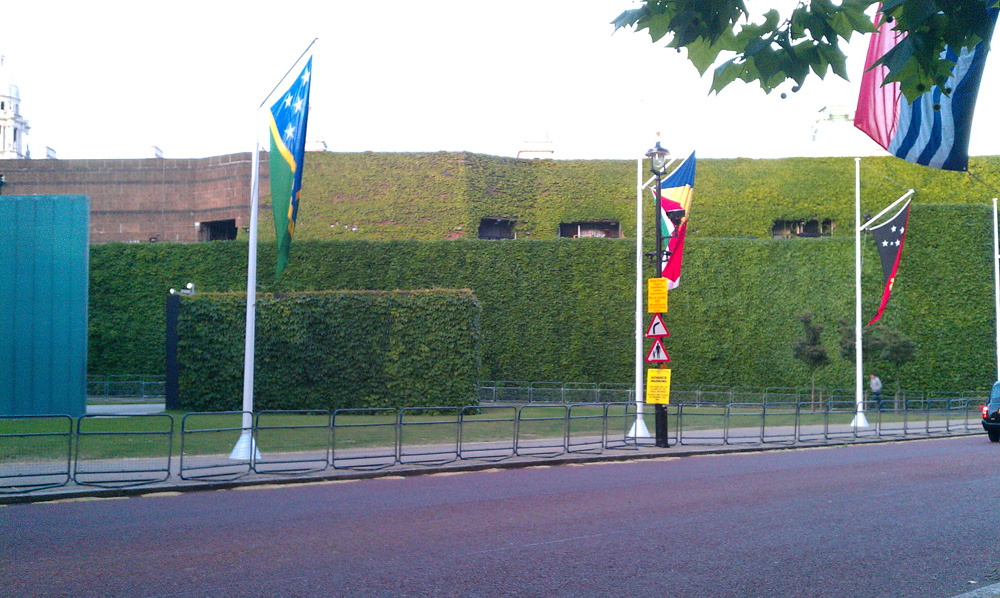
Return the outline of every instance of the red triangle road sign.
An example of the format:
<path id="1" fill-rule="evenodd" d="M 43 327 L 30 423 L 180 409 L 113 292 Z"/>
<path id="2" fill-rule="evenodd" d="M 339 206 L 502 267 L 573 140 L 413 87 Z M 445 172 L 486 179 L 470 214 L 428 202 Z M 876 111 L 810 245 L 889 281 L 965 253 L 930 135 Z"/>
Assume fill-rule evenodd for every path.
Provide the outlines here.
<path id="1" fill-rule="evenodd" d="M 648 363 L 666 363 L 671 361 L 671 360 L 659 338 L 658 337 L 655 341 L 648 354 L 645 361 Z"/>
<path id="2" fill-rule="evenodd" d="M 660 314 L 656 313 L 649 325 L 645 334 L 645 337 L 650 338 L 665 337 L 669 337 L 670 334 L 666 327 Z"/>

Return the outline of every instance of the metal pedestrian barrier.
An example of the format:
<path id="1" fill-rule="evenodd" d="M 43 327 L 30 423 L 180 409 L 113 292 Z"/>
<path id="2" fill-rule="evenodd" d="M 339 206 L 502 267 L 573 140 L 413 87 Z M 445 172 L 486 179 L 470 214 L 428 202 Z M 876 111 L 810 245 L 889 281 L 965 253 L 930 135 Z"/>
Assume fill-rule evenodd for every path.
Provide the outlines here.
<path id="1" fill-rule="evenodd" d="M 456 407 L 429 408 L 425 407 L 401 408 L 399 414 L 399 432 L 398 463 L 405 464 L 440 465 L 459 460 L 460 409 Z"/>
<path id="2" fill-rule="evenodd" d="M 260 456 L 254 455 L 252 466 L 255 473 L 282 475 L 292 475 L 321 472 L 329 467 L 332 429 L 331 414 L 328 410 L 301 410 L 287 411 L 268 410 L 257 413 L 254 429 L 254 436 Z"/>
<path id="3" fill-rule="evenodd" d="M 73 419 L 65 415 L 48 416 L 0 416 L 0 494 L 17 494 L 64 486 L 68 483 L 72 475 Z"/>
<path id="4" fill-rule="evenodd" d="M 180 418 L 179 451 L 175 449 L 175 419 L 169 414 L 116 416 L 90 415 L 75 419 L 65 415 L 0 417 L 0 494 L 28 494 L 69 485 L 122 488 L 161 483 L 174 476 L 193 481 L 229 481 L 253 474 L 288 476 L 322 473 L 326 469 L 372 471 L 397 466 L 434 466 L 460 461 L 498 462 L 514 458 L 550 459 L 569 454 L 597 454 L 609 451 L 632 451 L 655 445 L 656 407 L 628 400 L 606 401 L 597 399 L 634 397 L 630 385 L 534 383 L 521 386 L 502 380 L 480 390 L 479 397 L 518 397 L 519 402 L 492 400 L 461 407 L 421 407 L 321 410 L 268 410 L 253 414 L 238 411 L 189 413 Z M 986 393 L 923 394 L 911 391 L 897 403 L 894 396 L 861 404 L 867 425 L 859 425 L 858 404 L 843 391 L 794 392 L 787 389 L 678 387 L 663 410 L 669 446 L 747 446 L 846 443 L 878 438 L 929 437 L 982 433 L 979 420 Z"/>
<path id="5" fill-rule="evenodd" d="M 490 405 L 486 406 L 469 406 L 463 407 L 460 414 L 458 456 L 463 460 L 501 461 L 515 456 L 515 443 L 517 420 L 517 407 L 512 405 Z"/>
<path id="6" fill-rule="evenodd" d="M 335 469 L 346 469 L 372 471 L 387 468 L 396 464 L 399 439 L 399 423 L 397 410 L 393 408 L 356 408 L 335 410 L 332 415 L 331 462 Z"/>
<path id="7" fill-rule="evenodd" d="M 565 454 L 567 447 L 568 406 L 563 404 L 554 405 L 524 405 L 518 409 L 516 434 L 515 439 L 515 451 L 518 456 L 531 456 L 541 458 L 551 458 Z"/>
<path id="8" fill-rule="evenodd" d="M 113 488 L 122 488 L 166 481 L 170 477 L 174 427 L 173 417 L 168 414 L 148 414 L 123 416 L 85 415 L 77 420 L 74 481 L 79 485 Z"/>
<path id="9" fill-rule="evenodd" d="M 251 473 L 254 459 L 259 452 L 253 439 L 253 427 L 244 427 L 243 421 L 245 415 L 253 415 L 240 411 L 189 413 L 182 418 L 181 428 L 180 477 L 185 480 L 234 480 Z M 251 441 L 248 446 L 238 446 L 244 433 L 250 435 Z"/>

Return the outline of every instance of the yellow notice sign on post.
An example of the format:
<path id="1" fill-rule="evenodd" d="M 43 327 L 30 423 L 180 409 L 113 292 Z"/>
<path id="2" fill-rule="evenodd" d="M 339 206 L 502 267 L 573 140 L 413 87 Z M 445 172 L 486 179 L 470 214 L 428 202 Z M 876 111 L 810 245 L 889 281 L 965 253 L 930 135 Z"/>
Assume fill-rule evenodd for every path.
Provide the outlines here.
<path id="1" fill-rule="evenodd" d="M 647 295 L 647 313 L 666 313 L 668 310 L 667 288 L 668 278 L 648 278 Z"/>
<path id="2" fill-rule="evenodd" d="M 670 391 L 671 369 L 649 369 L 647 372 L 646 389 L 645 387 L 646 395 L 645 402 L 649 404 L 669 404 Z"/>

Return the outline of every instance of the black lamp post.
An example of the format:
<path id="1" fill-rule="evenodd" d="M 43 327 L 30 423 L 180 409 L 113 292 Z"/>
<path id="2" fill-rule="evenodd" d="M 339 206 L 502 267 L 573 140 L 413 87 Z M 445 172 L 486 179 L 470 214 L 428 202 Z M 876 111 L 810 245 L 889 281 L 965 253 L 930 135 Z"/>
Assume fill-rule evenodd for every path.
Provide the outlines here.
<path id="1" fill-rule="evenodd" d="M 656 200 L 655 215 L 656 237 L 656 254 L 654 260 L 656 267 L 657 277 L 662 276 L 662 263 L 665 257 L 663 245 L 661 208 L 662 178 L 665 173 L 665 168 L 670 152 L 666 149 L 662 147 L 658 140 L 654 147 L 646 152 L 646 157 L 651 158 L 651 172 L 656 176 L 656 190 L 655 194 Z"/>
<path id="2" fill-rule="evenodd" d="M 665 167 L 670 153 L 657 141 L 654 147 L 647 152 L 646 156 L 651 159 L 651 171 L 656 177 L 655 205 L 656 249 L 653 259 L 657 278 L 662 277 L 663 263 L 668 256 L 664 246 L 664 241 L 662 231 L 662 196 L 662 178 L 665 173 Z M 669 448 L 668 425 L 668 414 L 663 404 L 655 404 L 655 446 L 662 448 Z"/>

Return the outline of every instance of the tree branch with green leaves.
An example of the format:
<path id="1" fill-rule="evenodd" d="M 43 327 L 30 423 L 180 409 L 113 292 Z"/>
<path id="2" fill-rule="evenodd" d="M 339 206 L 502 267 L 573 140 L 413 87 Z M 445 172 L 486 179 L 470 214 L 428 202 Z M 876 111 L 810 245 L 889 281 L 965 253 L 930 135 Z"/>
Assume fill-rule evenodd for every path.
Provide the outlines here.
<path id="1" fill-rule="evenodd" d="M 687 51 L 687 58 L 703 76 L 713 68 L 712 91 L 717 93 L 734 81 L 757 82 L 767 94 L 788 82 L 794 83 L 790 90 L 797 91 L 812 75 L 823 79 L 830 70 L 847 80 L 846 56 L 839 42 L 848 42 L 855 33 L 872 33 L 875 29 L 871 8 L 878 5 L 877 0 L 802 0 L 786 17 L 773 8 L 754 19 L 743 0 L 645 0 L 640 7 L 624 11 L 612 23 L 616 29 L 631 28 L 637 31 L 647 30 L 654 43 L 666 39 L 666 47 Z M 947 94 L 946 82 L 955 64 L 945 53 L 946 47 L 958 52 L 991 38 L 993 25 L 989 10 L 1000 5 L 1000 0 L 886 0 L 877 15 L 893 24 L 892 29 L 906 36 L 878 62 L 889 70 L 886 82 L 899 82 L 902 93 L 911 102 L 936 85 Z"/>

